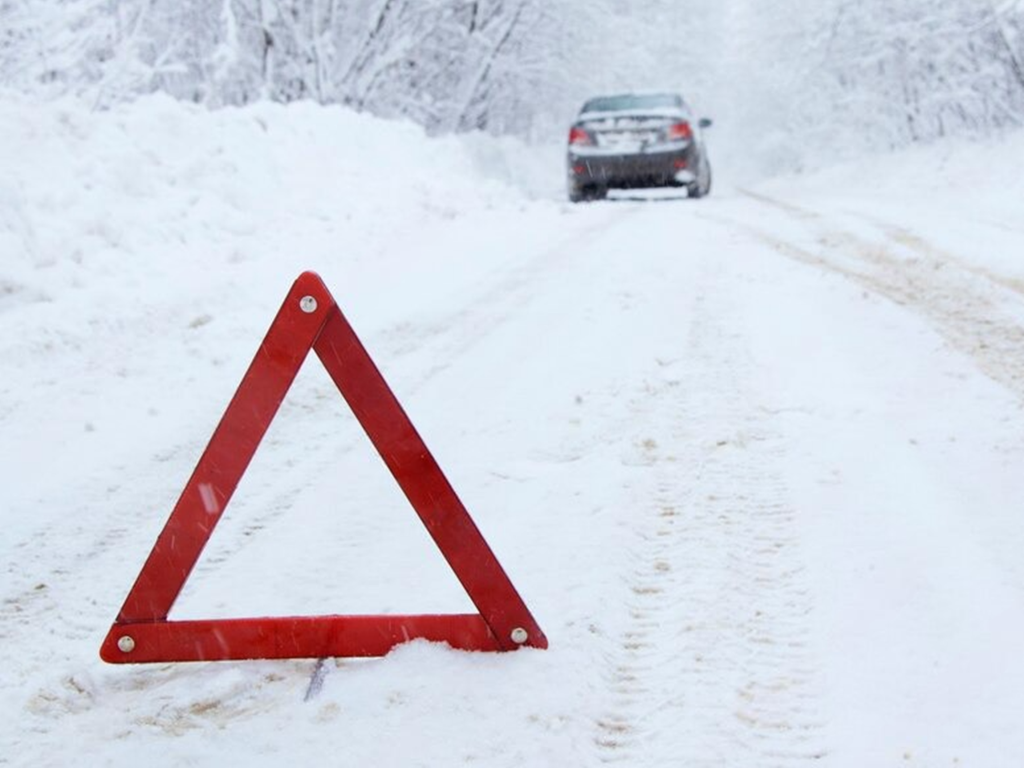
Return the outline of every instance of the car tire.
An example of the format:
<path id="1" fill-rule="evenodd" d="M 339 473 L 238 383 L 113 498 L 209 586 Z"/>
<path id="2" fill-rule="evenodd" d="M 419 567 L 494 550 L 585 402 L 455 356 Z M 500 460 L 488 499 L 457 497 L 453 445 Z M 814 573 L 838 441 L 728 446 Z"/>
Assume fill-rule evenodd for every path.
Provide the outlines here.
<path id="1" fill-rule="evenodd" d="M 568 195 L 569 201 L 573 203 L 586 202 L 601 200 L 605 199 L 608 191 L 606 187 L 597 185 L 589 185 L 581 187 L 574 184 L 569 186 Z"/>
<path id="2" fill-rule="evenodd" d="M 688 186 L 688 197 L 696 199 L 701 198 L 709 194 L 711 190 L 712 179 L 710 167 L 706 167 L 706 171 L 702 179 L 698 178 L 696 182 Z"/>

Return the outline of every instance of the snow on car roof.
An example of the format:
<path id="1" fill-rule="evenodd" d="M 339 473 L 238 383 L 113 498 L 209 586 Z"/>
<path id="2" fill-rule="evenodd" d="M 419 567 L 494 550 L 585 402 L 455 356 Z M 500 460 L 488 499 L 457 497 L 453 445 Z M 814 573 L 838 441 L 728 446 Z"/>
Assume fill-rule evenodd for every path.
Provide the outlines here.
<path id="1" fill-rule="evenodd" d="M 677 94 L 661 93 L 652 94 L 624 94 L 596 97 L 586 101 L 581 109 L 581 113 L 595 112 L 644 111 L 652 109 L 678 109 L 684 106 L 683 98 Z"/>

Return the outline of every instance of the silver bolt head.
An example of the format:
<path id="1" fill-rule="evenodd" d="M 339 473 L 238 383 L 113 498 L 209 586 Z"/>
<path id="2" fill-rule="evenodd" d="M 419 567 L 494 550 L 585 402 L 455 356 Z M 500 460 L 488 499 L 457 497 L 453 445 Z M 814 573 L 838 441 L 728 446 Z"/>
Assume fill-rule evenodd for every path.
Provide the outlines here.
<path id="1" fill-rule="evenodd" d="M 133 651 L 135 647 L 135 641 L 131 636 L 125 635 L 118 639 L 117 645 L 120 650 L 125 653 L 129 653 Z"/>
<path id="2" fill-rule="evenodd" d="M 526 642 L 529 636 L 527 631 L 520 627 L 513 629 L 510 636 L 513 642 L 517 644 L 522 644 Z"/>
<path id="3" fill-rule="evenodd" d="M 318 306 L 316 298 L 308 294 L 300 299 L 300 307 L 304 313 L 311 313 L 315 312 Z"/>

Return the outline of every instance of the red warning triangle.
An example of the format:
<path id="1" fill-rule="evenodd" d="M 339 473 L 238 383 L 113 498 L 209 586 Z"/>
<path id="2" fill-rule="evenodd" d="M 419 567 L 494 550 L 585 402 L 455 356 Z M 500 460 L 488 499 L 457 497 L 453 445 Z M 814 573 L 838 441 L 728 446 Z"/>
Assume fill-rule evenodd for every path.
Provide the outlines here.
<path id="1" fill-rule="evenodd" d="M 384 655 L 396 645 L 416 638 L 445 642 L 458 649 L 490 651 L 510 650 L 523 646 L 547 648 L 547 640 L 434 459 L 318 275 L 308 271 L 297 278 L 180 497 L 101 648 L 100 656 L 109 663 L 128 663 L 273 658 L 367 657 Z M 167 617 L 311 348 L 316 353 L 472 601 L 479 614 L 413 615 L 339 615 L 171 621 Z"/>

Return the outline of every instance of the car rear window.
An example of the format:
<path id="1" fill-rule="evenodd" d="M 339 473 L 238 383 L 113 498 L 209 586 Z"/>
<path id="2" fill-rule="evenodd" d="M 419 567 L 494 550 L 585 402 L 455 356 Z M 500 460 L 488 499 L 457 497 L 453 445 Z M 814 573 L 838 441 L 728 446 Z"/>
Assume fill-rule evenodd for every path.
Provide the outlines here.
<path id="1" fill-rule="evenodd" d="M 580 113 L 642 110 L 653 109 L 678 108 L 682 106 L 682 99 L 677 95 L 669 94 L 636 95 L 628 94 L 595 98 L 588 101 L 584 104 Z"/>

